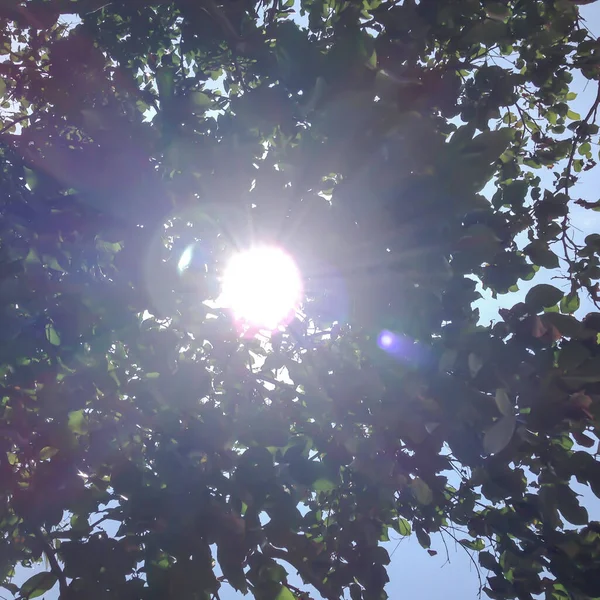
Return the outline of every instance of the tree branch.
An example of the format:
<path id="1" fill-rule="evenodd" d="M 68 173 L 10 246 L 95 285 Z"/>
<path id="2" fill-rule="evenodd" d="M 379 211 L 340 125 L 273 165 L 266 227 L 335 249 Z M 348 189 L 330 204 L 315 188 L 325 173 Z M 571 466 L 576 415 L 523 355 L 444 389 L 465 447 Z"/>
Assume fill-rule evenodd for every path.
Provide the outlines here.
<path id="1" fill-rule="evenodd" d="M 39 541 L 43 548 L 43 551 L 47 558 L 52 573 L 56 576 L 59 583 L 60 597 L 64 600 L 68 599 L 69 591 L 66 577 L 60 566 L 56 557 L 56 551 L 48 541 L 40 528 L 34 532 L 35 538 Z"/>
<path id="2" fill-rule="evenodd" d="M 20 117 L 14 121 L 5 126 L 0 129 L 0 136 L 2 135 L 18 124 L 30 118 L 34 117 L 36 113 L 35 112 L 30 114 L 24 115 Z"/>

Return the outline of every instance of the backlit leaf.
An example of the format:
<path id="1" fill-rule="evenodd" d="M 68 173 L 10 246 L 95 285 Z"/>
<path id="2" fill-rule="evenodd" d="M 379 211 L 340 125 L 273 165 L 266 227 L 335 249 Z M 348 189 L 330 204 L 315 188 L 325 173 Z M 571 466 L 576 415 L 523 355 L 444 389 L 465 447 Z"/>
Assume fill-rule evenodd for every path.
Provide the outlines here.
<path id="1" fill-rule="evenodd" d="M 283 585 L 280 590 L 275 599 L 276 600 L 296 600 L 296 596 L 294 596 L 294 595 L 287 586 Z"/>
<path id="2" fill-rule="evenodd" d="M 30 599 L 37 598 L 53 588 L 57 582 L 57 578 L 55 574 L 50 572 L 42 572 L 34 575 L 21 585 L 20 592 L 21 596 L 25 599 Z"/>
<path id="3" fill-rule="evenodd" d="M 48 324 L 45 326 L 46 338 L 52 345 L 56 346 L 60 346 L 61 340 L 53 325 Z"/>
<path id="4" fill-rule="evenodd" d="M 562 313 L 571 314 L 575 312 L 579 309 L 580 303 L 579 296 L 577 292 L 566 294 L 561 300 L 560 303 L 560 309 Z"/>
<path id="5" fill-rule="evenodd" d="M 484 451 L 488 454 L 496 454 L 500 452 L 508 445 L 512 438 L 516 424 L 516 419 L 514 415 L 510 415 L 508 416 L 504 416 L 496 421 L 485 433 L 483 440 L 483 445 Z"/>
<path id="6" fill-rule="evenodd" d="M 501 388 L 496 389 L 495 401 L 498 409 L 502 415 L 507 416 L 512 416 L 514 413 L 514 409 L 512 403 L 509 398 L 507 392 Z"/>
<path id="7" fill-rule="evenodd" d="M 413 480 L 411 484 L 411 488 L 417 500 L 421 504 L 426 505 L 431 504 L 433 498 L 433 494 L 431 489 L 422 479 L 417 477 Z"/>

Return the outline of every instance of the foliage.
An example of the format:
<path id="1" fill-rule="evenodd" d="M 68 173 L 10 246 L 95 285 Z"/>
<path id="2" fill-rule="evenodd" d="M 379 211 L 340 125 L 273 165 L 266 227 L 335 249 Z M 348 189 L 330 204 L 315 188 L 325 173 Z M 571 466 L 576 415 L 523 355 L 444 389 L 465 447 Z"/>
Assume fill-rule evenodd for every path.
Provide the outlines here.
<path id="1" fill-rule="evenodd" d="M 591 521 L 569 484 L 574 478 L 600 496 L 600 467 L 594 449 L 600 412 L 600 313 L 576 317 L 586 294 L 598 301 L 600 235 L 577 244 L 568 218 L 574 206 L 597 212 L 598 202 L 571 194 L 580 174 L 596 166 L 598 100 L 582 117 L 571 110 L 573 71 L 598 84 L 600 44 L 588 34 L 571 0 L 402 0 L 302 0 L 299 21 L 293 1 L 205 0 L 32 0 L 0 3 L 1 186 L 0 247 L 0 421 L 0 579 L 17 598 L 31 599 L 58 585 L 62 599 L 211 599 L 224 581 L 260 600 L 287 600 L 302 594 L 287 581 L 287 566 L 328 600 L 348 592 L 353 600 L 385 599 L 388 531 L 415 535 L 424 548 L 436 531 L 459 541 L 488 573 L 485 590 L 491 598 L 600 598 L 600 525 Z M 222 265 L 233 250 L 254 240 L 279 240 L 299 259 L 309 293 L 303 315 L 267 342 L 241 337 L 228 315 L 213 307 Z M 478 323 L 476 282 L 498 295 L 513 291 L 542 267 L 565 274 L 566 290 L 540 283 L 490 327 Z M 10 581 L 15 566 L 44 560 L 49 567 L 19 588 Z M 400 337 L 402 349 L 390 355 L 377 347 L 377 335 L 386 328 Z M 177 267 L 184 250 L 193 248 L 193 262 L 182 276 Z M 114 536 L 98 527 L 107 520 L 119 523 Z"/>

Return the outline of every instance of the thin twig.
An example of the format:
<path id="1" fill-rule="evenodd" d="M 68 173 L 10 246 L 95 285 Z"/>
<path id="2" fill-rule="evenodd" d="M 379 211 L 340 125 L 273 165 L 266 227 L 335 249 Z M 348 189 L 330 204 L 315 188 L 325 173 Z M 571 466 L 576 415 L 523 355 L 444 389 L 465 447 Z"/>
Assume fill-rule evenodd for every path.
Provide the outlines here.
<path id="1" fill-rule="evenodd" d="M 449 551 L 447 543 L 444 536 L 444 532 L 440 530 L 440 536 L 442 540 L 443 544 L 445 548 L 446 558 L 446 562 L 441 566 L 444 566 L 451 563 L 449 555 Z"/>
<path id="2" fill-rule="evenodd" d="M 443 531 L 449 535 L 468 555 L 471 562 L 474 566 L 478 577 L 479 587 L 478 597 L 481 597 L 481 593 L 483 588 L 483 584 L 480 570 L 479 565 L 475 561 L 473 557 L 469 551 L 465 548 L 451 531 L 446 527 L 441 527 L 439 531 Z"/>

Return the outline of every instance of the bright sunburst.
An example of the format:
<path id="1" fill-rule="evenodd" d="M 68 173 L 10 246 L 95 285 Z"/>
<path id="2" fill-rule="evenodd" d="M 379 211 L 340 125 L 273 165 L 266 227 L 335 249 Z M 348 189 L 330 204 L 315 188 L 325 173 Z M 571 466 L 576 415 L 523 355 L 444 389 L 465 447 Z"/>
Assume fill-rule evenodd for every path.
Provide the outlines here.
<path id="1" fill-rule="evenodd" d="M 292 257 L 278 247 L 260 246 L 242 252 L 232 257 L 223 275 L 220 304 L 233 312 L 235 318 L 251 328 L 266 330 L 273 330 L 293 316 L 301 300 L 302 292 L 302 281 L 300 273 Z"/>

